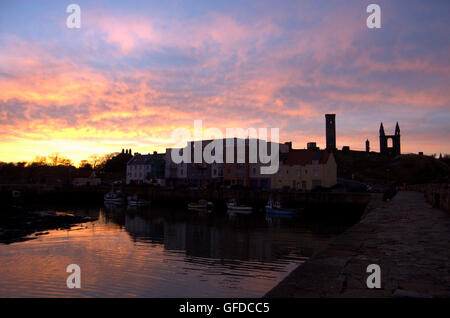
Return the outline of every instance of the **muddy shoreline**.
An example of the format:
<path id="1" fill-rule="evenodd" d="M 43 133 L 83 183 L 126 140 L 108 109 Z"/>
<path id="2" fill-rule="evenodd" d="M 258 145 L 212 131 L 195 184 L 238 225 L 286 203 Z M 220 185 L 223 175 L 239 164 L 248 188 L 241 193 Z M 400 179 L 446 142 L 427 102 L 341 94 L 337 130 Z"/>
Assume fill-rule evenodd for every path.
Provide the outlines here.
<path id="1" fill-rule="evenodd" d="M 26 207 L 7 205 L 0 213 L 0 244 L 9 244 L 34 239 L 46 233 L 46 231 L 60 229 L 68 229 L 74 225 L 93 221 L 97 219 L 92 217 L 78 216 L 71 214 L 62 214 L 51 211 L 37 211 Z M 33 234 L 35 234 L 35 236 L 28 237 Z"/>

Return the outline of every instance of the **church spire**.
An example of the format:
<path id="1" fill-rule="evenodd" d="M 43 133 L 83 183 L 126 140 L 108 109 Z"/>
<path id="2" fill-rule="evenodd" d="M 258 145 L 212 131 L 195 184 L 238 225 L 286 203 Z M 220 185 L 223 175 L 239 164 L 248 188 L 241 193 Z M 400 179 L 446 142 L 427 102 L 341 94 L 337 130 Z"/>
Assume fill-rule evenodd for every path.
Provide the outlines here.
<path id="1" fill-rule="evenodd" d="M 380 127 L 379 131 L 381 136 L 384 136 L 385 135 L 384 126 L 383 128 L 383 124 L 382 121 Z"/>
<path id="2" fill-rule="evenodd" d="M 398 122 L 396 124 L 395 133 L 396 135 L 400 135 L 400 130 Z"/>

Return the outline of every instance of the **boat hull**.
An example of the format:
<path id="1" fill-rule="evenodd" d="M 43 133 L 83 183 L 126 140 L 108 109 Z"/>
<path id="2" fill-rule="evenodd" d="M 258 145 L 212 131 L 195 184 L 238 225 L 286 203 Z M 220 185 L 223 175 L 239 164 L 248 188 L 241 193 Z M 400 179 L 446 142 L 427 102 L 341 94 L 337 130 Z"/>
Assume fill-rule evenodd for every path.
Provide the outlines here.
<path id="1" fill-rule="evenodd" d="M 104 202 L 110 204 L 122 204 L 124 200 L 124 199 L 123 195 L 119 192 L 114 192 L 114 190 L 104 195 Z"/>
<path id="2" fill-rule="evenodd" d="M 123 199 L 122 198 L 112 199 L 106 199 L 105 197 L 104 202 L 106 203 L 110 203 L 110 204 L 112 203 L 119 204 L 123 202 Z"/>
<path id="3" fill-rule="evenodd" d="M 208 211 L 213 209 L 213 203 L 205 200 L 199 200 L 201 201 L 197 202 L 188 203 L 188 210 L 195 211 Z"/>
<path id="4" fill-rule="evenodd" d="M 208 206 L 199 204 L 188 204 L 188 209 L 191 210 L 199 210 L 201 209 L 205 210 L 209 207 Z"/>
<path id="5" fill-rule="evenodd" d="M 266 207 L 266 212 L 267 214 L 280 215 L 294 215 L 298 213 L 298 211 L 294 209 L 280 209 L 268 207 Z"/>
<path id="6" fill-rule="evenodd" d="M 128 204 L 129 206 L 136 207 L 145 207 L 150 205 L 150 202 L 140 201 L 129 201 Z"/>
<path id="7" fill-rule="evenodd" d="M 227 206 L 228 211 L 232 213 L 248 214 L 252 213 L 253 209 L 252 207 L 238 206 Z"/>

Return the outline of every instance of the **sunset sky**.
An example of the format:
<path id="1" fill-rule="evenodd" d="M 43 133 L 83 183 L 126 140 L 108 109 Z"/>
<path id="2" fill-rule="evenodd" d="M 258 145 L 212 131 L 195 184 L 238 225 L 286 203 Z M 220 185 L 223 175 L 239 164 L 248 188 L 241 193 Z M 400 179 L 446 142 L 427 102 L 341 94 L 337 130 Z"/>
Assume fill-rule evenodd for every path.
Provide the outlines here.
<path id="1" fill-rule="evenodd" d="M 387 134 L 393 134 L 396 121 L 400 124 L 402 136 L 402 152 L 450 153 L 450 4 L 449 0 L 417 1 L 324 1 L 312 0 L 292 1 L 234 0 L 146 1 L 10 1 L 0 0 L 0 161 L 18 161 L 58 152 L 78 162 L 92 154 L 110 153 L 126 148 L 145 153 L 172 146 L 171 133 L 177 127 L 193 128 L 193 120 L 201 119 L 205 128 L 250 127 L 279 127 L 281 142 L 292 140 L 295 148 L 304 148 L 307 141 L 316 141 L 320 147 L 325 145 L 325 113 L 337 113 L 337 143 L 339 148 L 347 144 L 354 149 L 363 149 L 368 137 L 372 150 L 379 151 L 378 130 L 382 120 Z M 382 29 L 368 29 L 366 8 L 369 3 L 378 3 L 382 10 Z M 66 6 L 75 2 L 81 6 L 81 29 L 66 28 Z"/>

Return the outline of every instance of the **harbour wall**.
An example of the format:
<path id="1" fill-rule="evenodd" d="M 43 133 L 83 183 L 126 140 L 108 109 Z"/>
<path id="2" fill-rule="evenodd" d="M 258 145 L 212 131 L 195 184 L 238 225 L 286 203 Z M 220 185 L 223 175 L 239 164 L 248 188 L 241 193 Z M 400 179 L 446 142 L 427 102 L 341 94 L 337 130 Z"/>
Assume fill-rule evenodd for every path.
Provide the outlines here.
<path id="1" fill-rule="evenodd" d="M 446 211 L 432 207 L 420 192 L 400 191 L 388 202 L 374 202 L 359 222 L 331 241 L 329 245 L 293 271 L 281 282 L 266 294 L 266 297 L 284 298 L 288 297 L 301 298 L 321 297 L 334 298 L 358 297 L 370 298 L 377 297 L 422 298 L 450 298 L 450 277 L 448 273 L 450 237 L 450 218 Z M 380 285 L 376 288 L 370 287 L 367 283 L 372 272 L 368 271 L 369 265 L 378 265 Z"/>
<path id="2" fill-rule="evenodd" d="M 450 211 L 450 189 L 449 184 L 420 184 L 418 185 L 414 185 L 408 186 L 408 190 L 415 191 L 423 193 L 427 201 L 434 207 L 439 208 L 448 212 Z"/>

